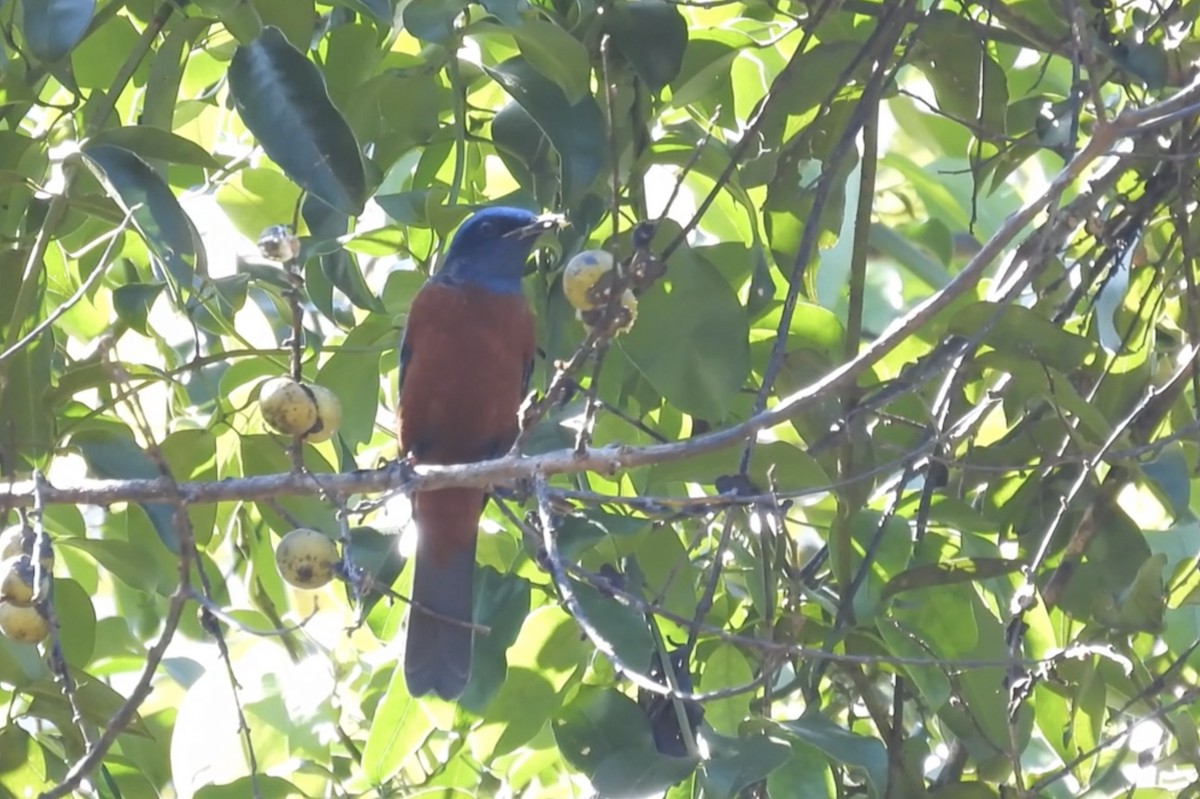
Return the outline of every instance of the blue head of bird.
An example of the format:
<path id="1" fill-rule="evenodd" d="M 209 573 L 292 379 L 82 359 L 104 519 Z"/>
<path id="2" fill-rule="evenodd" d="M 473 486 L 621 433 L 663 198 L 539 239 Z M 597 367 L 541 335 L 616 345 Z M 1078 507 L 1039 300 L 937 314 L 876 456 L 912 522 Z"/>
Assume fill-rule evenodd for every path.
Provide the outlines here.
<path id="1" fill-rule="evenodd" d="M 457 231 L 446 254 L 443 265 L 437 274 L 437 279 L 451 284 L 476 286 L 493 292 L 509 294 L 519 293 L 526 263 L 540 234 L 561 224 L 560 217 L 552 215 L 537 215 L 524 209 L 498 206 L 481 209 L 468 218 Z"/>

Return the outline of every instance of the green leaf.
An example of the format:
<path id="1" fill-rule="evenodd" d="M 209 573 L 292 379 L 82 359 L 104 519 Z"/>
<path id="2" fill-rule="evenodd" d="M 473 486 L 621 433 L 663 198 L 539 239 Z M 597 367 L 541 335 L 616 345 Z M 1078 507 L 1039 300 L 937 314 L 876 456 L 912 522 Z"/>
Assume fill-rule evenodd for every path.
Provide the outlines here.
<path id="1" fill-rule="evenodd" d="M 795 795 L 813 799 L 834 799 L 839 795 L 838 790 L 839 784 L 835 782 L 828 760 L 819 750 L 798 741 L 792 741 L 792 755 L 783 765 L 771 772 L 767 779 L 767 790 L 770 797 Z"/>
<path id="2" fill-rule="evenodd" d="M 471 734 L 474 741 L 486 735 L 494 736 L 494 746 L 480 753 L 485 761 L 509 753 L 526 744 L 541 730 L 559 706 L 553 686 L 543 675 L 529 668 L 511 668 L 488 706 L 481 726 Z"/>
<path id="3" fill-rule="evenodd" d="M 339 433 L 342 439 L 351 450 L 370 439 L 374 431 L 381 382 L 380 361 L 383 351 L 397 349 L 399 336 L 391 321 L 377 314 L 369 316 L 350 331 L 340 346 L 322 366 L 315 378 L 315 382 L 332 390 L 338 395 L 343 411 L 343 421 Z"/>
<path id="4" fill-rule="evenodd" d="M 321 252 L 318 256 L 322 271 L 332 284 L 340 290 L 357 306 L 366 310 L 382 310 L 381 304 L 368 287 L 355 259 L 337 244 L 333 252 Z M 325 245 L 346 234 L 348 227 L 347 217 L 310 194 L 302 204 L 302 213 L 313 235 L 312 244 Z M 333 315 L 330 310 L 327 315 Z"/>
<path id="5" fill-rule="evenodd" d="M 55 444 L 55 408 L 46 403 L 45 397 L 51 388 L 52 360 L 55 356 L 54 328 L 50 328 L 8 358 L 4 379 L 0 379 L 0 419 L 12 421 L 12 425 L 0 435 L 0 451 L 12 452 L 29 466 L 43 467 Z"/>
<path id="6" fill-rule="evenodd" d="M 618 345 L 638 370 L 667 401 L 684 413 L 714 422 L 725 420 L 749 373 L 749 324 L 730 286 L 710 263 L 682 247 L 669 260 L 667 277 L 639 298 L 638 319 L 631 332 L 617 340 Z"/>
<path id="7" fill-rule="evenodd" d="M 20 797 L 33 796 L 51 785 L 47 774 L 44 750 L 26 731 L 16 724 L 11 722 L 0 728 L 0 796 L 9 797 Z"/>
<path id="8" fill-rule="evenodd" d="M 881 599 L 885 600 L 901 592 L 933 586 L 957 583 L 975 582 L 1011 573 L 1020 570 L 1024 564 L 1019 560 L 996 558 L 960 558 L 915 566 L 902 572 L 889 580 L 884 587 Z"/>
<path id="9" fill-rule="evenodd" d="M 269 526 L 281 535 L 293 529 L 297 524 L 330 534 L 337 529 L 337 521 L 332 507 L 316 495 L 280 497 L 276 501 L 256 503 L 256 506 Z M 265 435 L 243 435 L 240 440 L 240 450 L 244 476 L 289 472 L 291 465 L 284 438 Z M 319 476 L 333 470 L 316 448 L 306 445 L 303 451 L 305 467 Z"/>
<path id="10" fill-rule="evenodd" d="M 556 84 L 545 77 L 521 57 L 514 57 L 494 68 L 483 67 L 530 116 L 551 142 L 561 159 L 561 183 L 565 206 L 572 209 L 580 202 L 604 169 L 606 158 L 605 122 L 600 108 L 590 94 L 573 104 Z"/>
<path id="11" fill-rule="evenodd" d="M 158 468 L 137 443 L 128 429 L 121 424 L 99 424 L 95 426 L 81 430 L 71 436 L 70 443 L 79 449 L 92 474 L 98 477 L 112 479 L 153 479 L 163 476 Z M 160 540 L 174 553 L 179 553 L 179 540 L 174 518 L 174 507 L 168 503 L 139 503 L 149 518 Z"/>
<path id="12" fill-rule="evenodd" d="M 688 42 L 688 26 L 677 6 L 658 0 L 642 0 L 641 2 L 615 4 L 604 17 L 605 28 L 615 46 L 630 63 L 640 78 L 656 94 L 679 74 Z"/>
<path id="13" fill-rule="evenodd" d="M 379 785 L 390 779 L 414 756 L 432 729 L 432 722 L 428 715 L 421 710 L 420 702 L 409 695 L 402 669 L 396 664 L 390 683 L 382 700 L 375 709 L 366 743 L 363 749 L 361 766 L 364 776 L 370 784 Z"/>
<path id="14" fill-rule="evenodd" d="M 1133 582 L 1115 598 L 1103 596 L 1094 611 L 1094 618 L 1105 626 L 1122 633 L 1143 632 L 1162 632 L 1166 598 L 1163 580 L 1163 575 L 1167 560 L 1167 554 L 1156 553 L 1142 563 Z"/>
<path id="15" fill-rule="evenodd" d="M 53 592 L 55 613 L 60 625 L 60 636 L 65 660 L 70 667 L 77 669 L 83 669 L 91 660 L 96 642 L 96 615 L 90 595 L 79 583 L 72 579 L 60 577 L 54 580 Z"/>
<path id="16" fill-rule="evenodd" d="M 117 539 L 99 539 L 80 537 L 60 537 L 55 540 L 55 546 L 75 549 L 84 552 L 112 574 L 133 588 L 147 592 L 156 591 L 158 584 L 155 560 L 136 545 L 130 542 Z"/>
<path id="17" fill-rule="evenodd" d="M 649 520 L 633 517 L 617 516 L 597 511 L 589 511 L 563 516 L 558 519 L 556 534 L 561 553 L 566 560 L 575 561 L 585 552 L 610 536 L 628 536 L 644 532 L 649 526 Z"/>
<path id="18" fill-rule="evenodd" d="M 1094 342 L 1065 330 L 1032 309 L 1017 305 L 1002 305 L 991 302 L 977 302 L 961 309 L 948 324 L 949 331 L 971 338 L 982 333 L 982 342 L 1001 352 L 1026 359 L 1033 357 L 1039 362 L 1064 373 L 1074 371 L 1099 353 L 1099 348 Z"/>
<path id="19" fill-rule="evenodd" d="M 915 65 L 922 70 L 932 86 L 941 109 L 956 118 L 971 120 L 993 135 L 1004 135 L 1008 98 L 1007 75 L 990 53 L 987 44 L 969 21 L 954 13 L 938 9 L 931 12 L 923 27 L 921 41 L 916 50 Z"/>
<path id="20" fill-rule="evenodd" d="M 444 44 L 454 36 L 453 23 L 467 4 L 467 0 L 412 0 L 403 7 L 403 17 L 404 29 L 411 35 L 421 40 L 438 44 Z"/>
<path id="21" fill-rule="evenodd" d="M 642 614 L 604 594 L 588 584 L 571 580 L 576 597 L 584 615 L 601 639 L 627 667 L 638 669 L 649 663 L 654 645 Z"/>
<path id="22" fill-rule="evenodd" d="M 702 659 L 703 669 L 700 678 L 698 690 L 705 693 L 746 685 L 753 680 L 754 675 L 746 656 L 736 647 L 730 644 L 722 643 L 707 651 Z M 743 719 L 748 715 L 752 693 L 746 692 L 705 703 L 705 719 L 714 730 L 725 735 L 736 735 Z"/>
<path id="23" fill-rule="evenodd" d="M 507 670 L 507 650 L 517 638 L 523 622 L 529 612 L 531 590 L 529 582 L 511 573 L 503 574 L 486 565 L 476 569 L 474 592 L 473 619 L 490 629 L 489 635 L 475 637 L 469 682 L 459 702 L 462 707 L 481 714 L 504 681 Z"/>
<path id="24" fill-rule="evenodd" d="M 229 70 L 230 93 L 241 118 L 269 155 L 293 181 L 342 213 L 353 216 L 361 213 L 367 194 L 362 161 L 354 135 L 342 115 L 329 99 L 321 73 L 304 55 L 292 47 L 277 28 L 267 27 L 255 41 L 239 47 L 232 60 Z"/>
<path id="25" fill-rule="evenodd" d="M 486 21 L 475 22 L 463 30 L 463 36 L 484 38 L 497 36 L 514 39 L 528 63 L 561 89 L 568 103 L 573 104 L 579 103 L 589 93 L 591 69 L 588 52 L 582 43 L 555 24 L 532 17 L 515 26 L 500 25 Z"/>
<path id="26" fill-rule="evenodd" d="M 166 283 L 128 283 L 113 290 L 112 298 L 114 310 L 119 318 L 137 332 L 149 337 L 148 317 L 154 303 L 166 287 Z"/>
<path id="27" fill-rule="evenodd" d="M 30 53 L 43 62 L 57 61 L 67 55 L 82 39 L 88 28 L 95 10 L 95 0 L 22 0 L 24 42 Z"/>
<path id="28" fill-rule="evenodd" d="M 81 148 L 85 161 L 105 187 L 108 193 L 131 217 L 134 224 L 179 287 L 185 290 L 191 289 L 193 274 L 198 271 L 203 273 L 206 267 L 203 247 L 196 229 L 163 179 L 139 156 L 121 147 L 88 142 Z"/>
<path id="29" fill-rule="evenodd" d="M 88 139 L 88 146 L 109 145 L 135 153 L 143 160 L 162 160 L 172 163 L 192 165 L 208 169 L 218 169 L 221 165 L 209 152 L 194 142 L 160 128 L 143 125 L 133 125 L 108 129 L 100 132 Z"/>
<path id="30" fill-rule="evenodd" d="M 194 799 L 243 799 L 247 796 L 254 796 L 260 799 L 291 799 L 305 795 L 290 782 L 279 777 L 260 774 L 255 776 L 246 776 L 227 784 L 219 785 L 208 785 L 201 788 L 193 794 Z"/>
<path id="31" fill-rule="evenodd" d="M 684 780 L 695 770 L 696 761 L 686 758 L 678 758 L 661 755 L 652 749 L 624 749 L 604 759 L 590 777 L 597 795 L 612 799 L 636 799 L 647 796 L 652 796 Z"/>
<path id="32" fill-rule="evenodd" d="M 612 689 L 584 686 L 575 697 L 554 719 L 552 725 L 555 738 L 562 755 L 574 767 L 590 777 L 594 775 L 604 761 L 616 753 L 627 750 L 654 752 L 654 743 L 648 721 L 642 709 L 630 698 Z"/>
<path id="33" fill-rule="evenodd" d="M 1178 516 L 1185 515 L 1190 505 L 1190 496 L 1191 482 L 1189 476 L 1190 467 L 1182 445 L 1177 442 L 1165 446 L 1158 456 L 1141 464 L 1141 470 L 1166 500 L 1171 511 Z"/>
<path id="34" fill-rule="evenodd" d="M 763 737 L 752 737 L 733 740 L 733 751 L 724 751 L 701 766 L 701 779 L 706 794 L 716 798 L 735 799 L 740 791 L 752 784 L 764 779 L 787 761 L 792 755 L 792 747 Z"/>
<path id="35" fill-rule="evenodd" d="M 781 733 L 804 742 L 820 750 L 837 763 L 861 771 L 866 778 L 870 797 L 882 797 L 888 781 L 888 762 L 886 750 L 882 742 L 877 739 L 857 735 L 839 727 L 827 718 L 816 712 L 806 712 L 802 717 L 792 721 L 773 722 L 773 726 Z"/>

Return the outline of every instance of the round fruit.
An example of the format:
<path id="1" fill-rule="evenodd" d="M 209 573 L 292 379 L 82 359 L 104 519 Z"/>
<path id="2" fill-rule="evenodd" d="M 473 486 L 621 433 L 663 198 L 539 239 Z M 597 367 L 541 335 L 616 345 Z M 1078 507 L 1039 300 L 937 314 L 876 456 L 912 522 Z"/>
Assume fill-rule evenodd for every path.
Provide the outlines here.
<path id="1" fill-rule="evenodd" d="M 611 324 L 611 336 L 630 331 L 637 318 L 638 300 L 629 288 L 623 292 L 620 306 L 613 310 L 613 320 Z M 576 316 L 589 331 L 597 327 L 602 326 L 609 312 L 607 305 L 602 305 L 590 310 L 577 310 Z"/>
<path id="2" fill-rule="evenodd" d="M 24 532 L 26 528 L 16 526 L 6 529 L 0 536 L 0 560 L 6 560 L 26 552 L 24 545 Z M 28 551 L 32 552 L 32 540 Z M 34 531 L 30 530 L 31 538 Z"/>
<path id="3" fill-rule="evenodd" d="M 306 386 L 316 401 L 318 420 L 316 429 L 306 435 L 306 440 L 313 442 L 320 442 L 330 439 L 339 428 L 342 420 L 342 408 L 337 396 L 331 390 L 316 384 Z"/>
<path id="4" fill-rule="evenodd" d="M 295 436 L 303 435 L 313 428 L 318 419 L 317 403 L 301 384 L 289 377 L 279 377 L 266 381 L 262 386 L 260 392 L 260 407 L 263 418 L 271 427 L 283 434 Z"/>
<path id="5" fill-rule="evenodd" d="M 49 632 L 49 625 L 47 620 L 35 606 L 23 607 L 7 601 L 0 601 L 0 633 L 11 640 L 24 643 L 35 644 L 45 639 Z"/>
<path id="6" fill-rule="evenodd" d="M 612 271 L 614 264 L 613 256 L 605 250 L 589 250 L 580 252 L 569 261 L 563 272 L 563 291 L 568 300 L 575 308 L 585 311 L 594 309 L 603 301 L 598 297 L 591 290 L 608 272 Z"/>
<path id="7" fill-rule="evenodd" d="M 284 580 L 297 588 L 310 589 L 320 588 L 330 582 L 339 559 L 337 548 L 332 540 L 320 532 L 304 527 L 292 531 L 283 537 L 276 549 L 275 556 L 278 569 Z"/>
<path id="8" fill-rule="evenodd" d="M 32 554 L 38 537 L 31 527 L 11 527 L 0 534 L 0 561 L 4 561 L 22 554 Z M 54 553 L 48 537 L 46 537 L 41 548 L 42 555 L 40 559 L 44 570 L 52 570 L 54 563 Z"/>
<path id="9" fill-rule="evenodd" d="M 264 257 L 283 262 L 292 261 L 299 256 L 301 249 L 300 241 L 290 226 L 286 225 L 274 225 L 263 230 L 257 242 L 259 248 Z"/>
<path id="10" fill-rule="evenodd" d="M 33 600 L 35 593 L 34 585 L 35 579 L 34 566 L 29 555 L 23 554 L 4 561 L 0 565 L 0 600 L 27 607 Z M 50 574 L 43 567 L 42 574 L 42 589 L 43 596 L 49 589 Z"/>

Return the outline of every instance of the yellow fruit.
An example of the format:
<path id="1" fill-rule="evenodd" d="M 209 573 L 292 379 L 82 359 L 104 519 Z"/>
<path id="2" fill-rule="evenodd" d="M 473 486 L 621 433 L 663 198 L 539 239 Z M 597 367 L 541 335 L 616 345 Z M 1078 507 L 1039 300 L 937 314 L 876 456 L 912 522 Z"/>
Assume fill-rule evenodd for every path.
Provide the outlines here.
<path id="1" fill-rule="evenodd" d="M 289 225 L 276 225 L 267 228 L 261 233 L 257 243 L 261 253 L 264 257 L 283 262 L 292 261 L 299 256 L 301 249 L 300 241 Z"/>
<path id="2" fill-rule="evenodd" d="M 24 554 L 31 555 L 37 540 L 36 534 L 31 527 L 11 527 L 0 534 L 0 562 Z M 48 537 L 43 542 L 41 561 L 43 570 L 51 571 L 54 564 L 54 553 Z"/>
<path id="3" fill-rule="evenodd" d="M 321 442 L 329 439 L 339 429 L 342 419 L 342 407 L 335 393 L 322 386 L 313 383 L 307 387 L 315 399 L 317 408 L 318 422 L 316 429 L 306 435 L 306 440 L 313 442 Z"/>
<path id="4" fill-rule="evenodd" d="M 279 432 L 287 435 L 298 436 L 307 433 L 316 424 L 318 417 L 317 403 L 301 384 L 289 377 L 278 377 L 265 382 L 260 389 L 260 407 L 262 415 L 267 424 Z"/>
<path id="5" fill-rule="evenodd" d="M 34 585 L 35 577 L 33 564 L 29 555 L 23 554 L 4 561 L 0 565 L 0 600 L 27 607 L 32 601 L 35 593 Z M 43 568 L 41 581 L 44 595 L 49 589 L 50 573 Z"/>
<path id="6" fill-rule="evenodd" d="M 330 538 L 317 531 L 299 527 L 283 537 L 276 549 L 275 556 L 278 569 L 284 580 L 295 587 L 305 589 L 316 589 L 329 583 L 334 575 L 334 569 L 340 560 L 336 545 Z"/>
<path id="7" fill-rule="evenodd" d="M 24 607 L 5 601 L 0 601 L 0 633 L 11 640 L 23 643 L 35 644 L 45 639 L 49 632 L 49 625 L 47 620 L 35 606 Z"/>
<path id="8" fill-rule="evenodd" d="M 638 299 L 629 288 L 623 292 L 620 306 L 613 310 L 613 320 L 611 324 L 611 335 L 615 336 L 630 330 L 637 318 Z M 590 331 L 597 327 L 602 326 L 609 312 L 607 305 L 602 305 L 593 309 L 587 310 L 577 310 L 576 315 L 586 328 Z"/>
<path id="9" fill-rule="evenodd" d="M 585 311 L 595 309 L 602 299 L 589 291 L 602 279 L 605 274 L 613 270 L 614 264 L 613 256 L 605 250 L 589 250 L 578 253 L 570 260 L 564 270 L 562 280 L 564 293 L 568 300 L 575 308 Z"/>
<path id="10" fill-rule="evenodd" d="M 15 557 L 25 552 L 23 541 L 24 528 L 20 527 L 10 527 L 0 535 L 0 560 L 7 560 L 10 558 Z M 32 549 L 32 542 L 30 546 L 30 552 Z"/>

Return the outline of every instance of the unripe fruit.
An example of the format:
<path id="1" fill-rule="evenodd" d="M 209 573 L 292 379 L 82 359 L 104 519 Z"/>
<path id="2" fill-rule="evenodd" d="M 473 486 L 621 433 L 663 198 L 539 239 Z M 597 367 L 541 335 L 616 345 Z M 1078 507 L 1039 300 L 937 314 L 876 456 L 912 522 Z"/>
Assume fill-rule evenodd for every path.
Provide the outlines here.
<path id="1" fill-rule="evenodd" d="M 623 292 L 620 305 L 612 311 L 611 336 L 630 331 L 637 318 L 638 299 L 629 288 Z M 607 305 L 588 310 L 577 310 L 576 316 L 589 331 L 604 325 L 609 313 Z"/>
<path id="2" fill-rule="evenodd" d="M 31 558 L 25 554 L 3 561 L 0 565 L 0 600 L 27 607 L 33 600 L 35 593 L 34 583 L 35 579 L 34 567 Z M 49 589 L 50 573 L 43 568 L 41 582 L 44 596 Z"/>
<path id="3" fill-rule="evenodd" d="M 0 601 L 0 633 L 11 640 L 23 643 L 35 644 L 45 639 L 49 633 L 49 625 L 48 621 L 35 606 L 23 607 L 7 601 Z"/>
<path id="4" fill-rule="evenodd" d="M 605 297 L 598 297 L 592 290 L 608 272 L 612 271 L 614 266 L 613 256 L 605 250 L 589 250 L 580 252 L 570 260 L 564 270 L 562 281 L 564 293 L 570 303 L 576 308 L 583 311 L 592 310 L 604 302 Z"/>
<path id="5" fill-rule="evenodd" d="M 279 432 L 287 435 L 296 436 L 303 435 L 313 428 L 318 418 L 317 402 L 301 384 L 289 377 L 278 377 L 266 381 L 262 386 L 260 392 L 260 407 L 262 415 L 267 424 Z"/>
<path id="6" fill-rule="evenodd" d="M 615 276 L 613 255 L 603 250 L 587 250 L 579 253 L 570 260 L 563 272 L 563 291 L 569 302 L 577 309 L 576 316 L 589 331 L 605 325 L 605 320 L 609 315 L 609 301 Z M 628 331 L 637 319 L 637 299 L 632 290 L 627 287 L 622 293 L 619 305 L 613 309 L 610 335 L 616 335 Z"/>
<path id="7" fill-rule="evenodd" d="M 24 528 L 15 526 L 7 529 L 0 536 L 0 560 L 7 560 L 25 553 L 23 541 Z M 30 552 L 32 549 L 32 541 L 30 547 Z"/>
<path id="8" fill-rule="evenodd" d="M 284 580 L 295 587 L 310 590 L 322 587 L 332 580 L 339 557 L 336 545 L 330 538 L 317 531 L 299 527 L 283 537 L 276 549 L 275 556 L 278 569 Z"/>
<path id="9" fill-rule="evenodd" d="M 308 386 L 316 402 L 318 421 L 317 429 L 306 436 L 306 440 L 316 443 L 328 440 L 339 429 L 342 419 L 342 408 L 337 396 L 330 390 L 315 383 Z"/>

